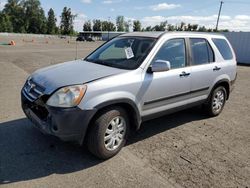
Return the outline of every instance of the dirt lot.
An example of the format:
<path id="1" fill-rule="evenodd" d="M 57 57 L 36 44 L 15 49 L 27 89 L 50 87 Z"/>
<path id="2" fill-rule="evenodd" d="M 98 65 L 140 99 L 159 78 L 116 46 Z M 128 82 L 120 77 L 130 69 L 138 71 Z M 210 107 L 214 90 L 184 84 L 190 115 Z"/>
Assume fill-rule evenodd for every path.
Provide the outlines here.
<path id="1" fill-rule="evenodd" d="M 132 137 L 127 145 L 120 154 L 107 161 L 101 161 L 92 156 L 86 149 L 72 144 L 63 142 L 53 137 L 44 135 L 33 128 L 22 112 L 20 105 L 20 90 L 29 73 L 39 68 L 53 64 L 74 59 L 76 46 L 74 40 L 56 39 L 34 39 L 33 43 L 31 38 L 19 38 L 13 39 L 17 42 L 17 46 L 0 46 L 0 172 L 0 187 L 7 187 L 141 187 L 250 187 L 250 118 L 249 114 L 250 106 L 250 67 L 239 66 L 236 87 L 224 109 L 223 113 L 218 117 L 209 119 L 201 112 L 200 108 L 194 108 L 143 123 L 142 128 Z M 78 57 L 83 57 L 102 43 L 100 42 L 84 42 L 78 44 Z M 0 37 L 0 42 L 9 41 L 13 38 Z"/>

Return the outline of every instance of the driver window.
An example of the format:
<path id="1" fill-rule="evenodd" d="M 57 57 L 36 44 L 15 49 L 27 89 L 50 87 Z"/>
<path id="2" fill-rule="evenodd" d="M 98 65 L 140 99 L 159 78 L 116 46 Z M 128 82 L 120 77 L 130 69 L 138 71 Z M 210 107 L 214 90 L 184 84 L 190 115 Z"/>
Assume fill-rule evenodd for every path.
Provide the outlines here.
<path id="1" fill-rule="evenodd" d="M 185 67 L 186 63 L 185 44 L 185 40 L 183 39 L 172 39 L 165 42 L 155 56 L 153 62 L 157 61 L 155 60 L 160 60 L 169 61 L 171 66 L 171 69 L 173 69 Z"/>

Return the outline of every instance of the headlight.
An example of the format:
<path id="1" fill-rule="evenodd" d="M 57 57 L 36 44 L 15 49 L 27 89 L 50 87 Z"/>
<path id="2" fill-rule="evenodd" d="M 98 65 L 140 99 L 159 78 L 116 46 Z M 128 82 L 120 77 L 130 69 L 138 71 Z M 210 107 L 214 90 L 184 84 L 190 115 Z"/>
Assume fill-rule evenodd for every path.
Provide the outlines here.
<path id="1" fill-rule="evenodd" d="M 75 86 L 70 86 L 62 88 L 57 91 L 51 96 L 47 102 L 47 105 L 57 107 L 73 107 L 78 105 L 82 99 L 87 89 L 87 86 L 85 85 L 73 85 Z"/>

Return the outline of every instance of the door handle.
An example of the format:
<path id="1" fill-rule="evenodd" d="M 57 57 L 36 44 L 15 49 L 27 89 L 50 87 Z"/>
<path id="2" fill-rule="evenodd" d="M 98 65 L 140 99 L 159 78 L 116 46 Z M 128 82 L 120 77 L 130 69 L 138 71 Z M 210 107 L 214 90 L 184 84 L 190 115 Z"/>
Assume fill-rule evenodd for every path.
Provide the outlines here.
<path id="1" fill-rule="evenodd" d="M 190 73 L 187 73 L 184 71 L 178 76 L 182 77 L 186 77 L 190 75 Z"/>
<path id="2" fill-rule="evenodd" d="M 213 69 L 213 71 L 219 71 L 221 68 L 217 66 L 216 65 Z"/>

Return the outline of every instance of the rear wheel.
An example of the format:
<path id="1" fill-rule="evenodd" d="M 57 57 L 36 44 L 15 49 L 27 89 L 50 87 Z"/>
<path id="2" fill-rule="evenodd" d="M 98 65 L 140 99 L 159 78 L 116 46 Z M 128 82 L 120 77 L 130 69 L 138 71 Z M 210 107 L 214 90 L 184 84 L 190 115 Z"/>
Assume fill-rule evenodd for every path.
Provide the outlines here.
<path id="1" fill-rule="evenodd" d="M 87 144 L 89 151 L 99 158 L 103 159 L 107 159 L 112 157 L 118 153 L 124 145 L 125 145 L 129 130 L 129 122 L 128 117 L 126 112 L 123 108 L 117 107 L 112 107 L 114 108 L 109 108 L 103 111 L 94 121 L 91 128 L 87 138 Z"/>
<path id="2" fill-rule="evenodd" d="M 222 86 L 220 86 L 218 87 L 212 91 L 211 95 L 208 101 L 205 105 L 205 108 L 207 112 L 210 116 L 215 116 L 219 115 L 222 111 L 224 107 L 226 101 L 227 95 L 226 89 Z"/>

